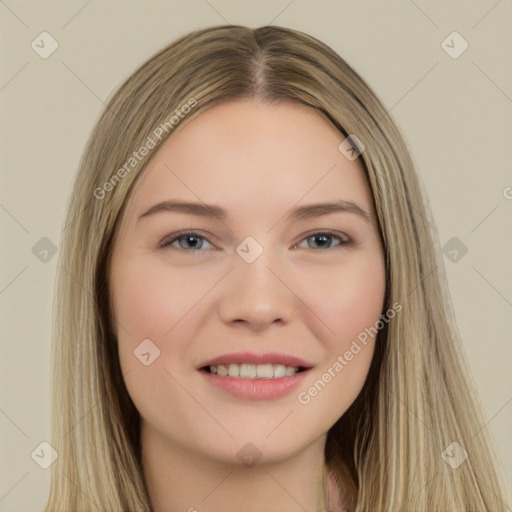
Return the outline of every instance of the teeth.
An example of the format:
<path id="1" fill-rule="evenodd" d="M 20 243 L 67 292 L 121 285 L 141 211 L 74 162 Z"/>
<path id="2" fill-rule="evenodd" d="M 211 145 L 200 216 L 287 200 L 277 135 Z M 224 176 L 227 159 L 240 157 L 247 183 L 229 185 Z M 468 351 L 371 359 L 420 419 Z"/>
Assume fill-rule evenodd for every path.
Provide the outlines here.
<path id="1" fill-rule="evenodd" d="M 286 367 L 283 365 L 273 365 L 273 370 L 274 376 L 275 378 L 284 377 L 286 374 Z"/>
<path id="2" fill-rule="evenodd" d="M 295 374 L 297 370 L 298 369 L 296 369 L 292 367 L 285 367 L 285 375 L 287 376 L 291 376 Z"/>
<path id="3" fill-rule="evenodd" d="M 228 365 L 219 364 L 219 365 L 209 367 L 211 373 L 223 376 L 238 377 L 251 379 L 260 378 L 279 378 L 287 376 L 293 376 L 298 371 L 298 367 L 291 367 L 279 364 L 262 364 L 258 365 L 252 364 L 240 364 L 232 363 Z"/>
<path id="4" fill-rule="evenodd" d="M 228 368 L 228 374 L 229 376 L 238 377 L 240 373 L 240 368 L 238 364 L 230 364 Z"/>
<path id="5" fill-rule="evenodd" d="M 259 378 L 272 378 L 274 377 L 274 373 L 272 364 L 263 364 L 259 365 L 256 365 L 256 376 Z"/>
<path id="6" fill-rule="evenodd" d="M 217 374 L 223 376 L 227 376 L 228 374 L 228 369 L 223 365 L 218 365 L 217 368 Z"/>

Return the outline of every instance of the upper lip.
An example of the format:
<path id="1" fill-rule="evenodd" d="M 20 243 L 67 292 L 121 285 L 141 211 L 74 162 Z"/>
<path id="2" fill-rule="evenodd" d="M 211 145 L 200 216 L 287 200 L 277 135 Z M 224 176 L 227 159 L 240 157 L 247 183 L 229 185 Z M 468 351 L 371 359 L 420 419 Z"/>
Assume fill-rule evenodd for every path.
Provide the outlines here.
<path id="1" fill-rule="evenodd" d="M 206 366 L 215 366 L 221 364 L 241 363 L 242 364 L 280 364 L 291 367 L 310 368 L 314 366 L 297 356 L 281 353 L 274 352 L 260 353 L 240 352 L 226 354 L 210 359 L 200 365 L 200 369 Z"/>

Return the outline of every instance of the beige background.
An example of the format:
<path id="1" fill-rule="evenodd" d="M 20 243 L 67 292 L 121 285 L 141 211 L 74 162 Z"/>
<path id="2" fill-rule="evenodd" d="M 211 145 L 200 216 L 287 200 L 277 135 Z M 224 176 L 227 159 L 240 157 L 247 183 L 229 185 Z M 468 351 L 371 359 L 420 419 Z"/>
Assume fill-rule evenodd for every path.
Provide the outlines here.
<path id="1" fill-rule="evenodd" d="M 457 319 L 469 361 L 489 419 L 488 427 L 494 434 L 510 486 L 512 481 L 512 373 L 510 369 L 512 356 L 512 177 L 510 160 L 512 97 L 512 0 L 461 2 L 379 2 L 277 0 L 238 2 L 227 0 L 108 2 L 25 2 L 6 0 L 0 3 L 2 68 L 0 77 L 1 145 L 0 228 L 2 232 L 0 283 L 0 308 L 2 320 L 0 411 L 0 512 L 40 511 L 46 499 L 50 471 L 42 469 L 31 459 L 31 452 L 49 436 L 49 365 L 51 297 L 57 256 L 42 263 L 31 250 L 43 236 L 59 244 L 66 198 L 82 150 L 93 125 L 111 92 L 144 60 L 182 34 L 197 28 L 230 22 L 255 27 L 271 23 L 303 30 L 330 44 L 371 84 L 395 117 L 405 136 L 430 200 L 441 246 L 455 236 L 469 249 L 456 263 L 443 256 Z M 48 59 L 42 59 L 31 47 L 31 43 L 43 31 L 49 32 L 60 46 Z M 467 50 L 454 60 L 442 49 L 441 42 L 455 30 L 470 44 Z M 452 51 L 462 48 L 455 39 Z"/>

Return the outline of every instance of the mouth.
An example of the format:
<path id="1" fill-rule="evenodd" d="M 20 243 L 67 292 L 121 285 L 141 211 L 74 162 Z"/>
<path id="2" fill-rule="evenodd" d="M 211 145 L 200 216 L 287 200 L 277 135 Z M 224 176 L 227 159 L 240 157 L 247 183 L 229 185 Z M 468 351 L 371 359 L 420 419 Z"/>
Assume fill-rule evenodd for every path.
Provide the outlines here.
<path id="1" fill-rule="evenodd" d="M 270 400 L 287 397 L 299 386 L 313 366 L 301 359 L 291 355 L 279 353 L 234 353 L 224 355 L 204 362 L 197 369 L 204 378 L 206 383 L 216 389 L 235 397 L 247 400 Z"/>
<path id="2" fill-rule="evenodd" d="M 306 371 L 310 368 L 299 366 L 289 366 L 282 364 L 269 364 L 232 363 L 228 364 L 209 365 L 202 367 L 200 370 L 222 377 L 237 377 L 245 379 L 273 379 L 293 376 L 298 373 Z"/>
<path id="3" fill-rule="evenodd" d="M 258 353 L 240 352 L 222 355 L 204 362 L 199 369 L 206 372 L 223 377 L 237 377 L 247 379 L 267 379 L 288 377 L 310 369 L 313 366 L 300 358 L 293 355 L 281 353 Z"/>

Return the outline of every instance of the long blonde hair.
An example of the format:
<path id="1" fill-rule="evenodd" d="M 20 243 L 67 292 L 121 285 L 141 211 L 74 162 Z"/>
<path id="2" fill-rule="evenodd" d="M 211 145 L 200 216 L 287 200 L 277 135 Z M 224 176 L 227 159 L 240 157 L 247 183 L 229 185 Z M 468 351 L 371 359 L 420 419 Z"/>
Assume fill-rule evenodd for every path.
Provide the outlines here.
<path id="1" fill-rule="evenodd" d="M 372 195 L 385 252 L 387 279 L 385 309 L 398 302 L 404 310 L 380 331 L 367 381 L 355 402 L 329 431 L 325 451 L 326 462 L 341 483 L 349 511 L 462 511 L 477 510 L 506 511 L 508 498 L 496 450 L 484 418 L 455 325 L 438 244 L 431 231 L 428 210 L 405 143 L 385 107 L 359 75 L 327 45 L 301 32 L 273 26 L 252 29 L 240 26 L 219 26 L 196 31 L 184 36 L 149 59 L 115 92 L 97 123 L 84 152 L 68 205 L 65 229 L 61 244 L 54 304 L 52 359 L 52 445 L 60 455 L 52 467 L 51 488 L 45 512 L 150 511 L 151 507 L 141 468 L 140 417 L 128 394 L 118 360 L 108 286 L 109 260 L 118 226 L 128 200 L 149 159 L 172 132 L 212 106 L 236 98 L 253 98 L 262 102 L 294 101 L 310 106 L 346 136 L 353 134 L 366 145 L 361 159 Z M 469 457 L 456 469 L 444 461 L 441 453 L 454 442 L 465 449 Z M 151 148 L 134 165 L 133 153 L 143 146 Z M 193 106 L 183 114 L 183 104 Z"/>

